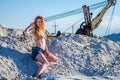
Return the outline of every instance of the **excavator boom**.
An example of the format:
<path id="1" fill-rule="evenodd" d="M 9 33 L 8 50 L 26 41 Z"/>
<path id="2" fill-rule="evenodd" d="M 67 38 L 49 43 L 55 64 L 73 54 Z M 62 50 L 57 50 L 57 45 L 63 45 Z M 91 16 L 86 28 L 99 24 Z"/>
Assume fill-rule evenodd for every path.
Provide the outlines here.
<path id="1" fill-rule="evenodd" d="M 91 25 L 92 27 L 91 28 L 93 32 L 94 30 L 95 29 L 98 27 L 101 22 L 103 17 L 107 11 L 110 7 L 115 5 L 116 4 L 116 0 L 108 0 L 108 3 L 98 15 L 91 21 Z"/>
<path id="2" fill-rule="evenodd" d="M 48 21 L 46 22 L 51 21 L 57 19 L 58 19 L 70 16 L 81 13 L 83 12 L 82 8 L 77 8 L 79 9 L 72 10 L 67 12 L 61 13 L 54 15 L 46 17 L 45 16 L 45 21 Z M 92 10 L 96 8 L 97 7 L 102 6 L 106 4 L 106 1 L 104 1 L 102 2 L 88 6 L 90 7 L 90 10 Z"/>

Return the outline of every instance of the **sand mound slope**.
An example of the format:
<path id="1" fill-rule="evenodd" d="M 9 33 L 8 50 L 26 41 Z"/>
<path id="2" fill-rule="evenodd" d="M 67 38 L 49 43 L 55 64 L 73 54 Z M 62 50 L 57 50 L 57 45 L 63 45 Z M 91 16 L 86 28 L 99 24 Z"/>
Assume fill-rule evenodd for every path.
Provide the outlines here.
<path id="1" fill-rule="evenodd" d="M 57 56 L 59 58 L 59 62 L 58 63 L 54 63 L 50 62 L 50 64 L 51 64 L 46 72 L 46 75 L 50 77 L 51 76 L 75 76 L 79 75 L 92 76 L 104 76 L 102 75 L 111 76 L 119 76 L 120 74 L 120 46 L 112 41 L 105 39 L 96 39 L 85 36 L 79 35 L 63 34 L 58 38 L 56 38 L 51 40 L 47 40 L 47 42 L 50 52 Z M 33 41 L 31 37 L 26 41 L 25 42 L 20 40 L 20 34 L 22 33 L 19 33 L 19 36 L 14 35 L 0 36 L 0 78 L 13 79 L 32 79 L 31 76 L 36 71 L 37 67 L 36 63 L 32 60 L 31 55 L 31 48 L 33 44 Z"/>

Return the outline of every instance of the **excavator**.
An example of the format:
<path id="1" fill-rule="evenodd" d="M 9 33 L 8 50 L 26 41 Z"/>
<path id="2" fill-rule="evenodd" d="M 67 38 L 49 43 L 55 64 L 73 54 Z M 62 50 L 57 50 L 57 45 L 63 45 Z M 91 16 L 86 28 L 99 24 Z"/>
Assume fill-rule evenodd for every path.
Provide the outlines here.
<path id="1" fill-rule="evenodd" d="M 81 23 L 80 27 L 76 32 L 75 34 L 78 34 L 90 36 L 92 37 L 93 36 L 93 32 L 99 25 L 102 21 L 102 19 L 105 14 L 111 6 L 115 6 L 116 2 L 116 0 L 106 0 L 108 1 L 99 2 L 101 3 L 94 4 L 90 6 L 88 6 L 84 5 L 82 8 L 81 10 L 81 8 L 74 10 L 59 14 L 48 17 L 45 18 L 46 23 L 48 21 L 50 21 L 61 18 L 73 15 L 83 12 L 84 12 L 84 17 L 85 21 Z M 96 17 L 91 20 L 92 13 L 90 13 L 90 10 L 95 9 L 101 6 L 105 6 Z M 50 34 L 47 30 L 46 32 L 48 38 L 54 38 L 60 36 L 61 32 L 59 30 L 58 33 L 55 35 Z"/>
<path id="2" fill-rule="evenodd" d="M 102 19 L 105 14 L 110 7 L 115 5 L 116 4 L 116 0 L 108 0 L 108 3 L 104 8 L 96 17 L 92 19 L 92 22 L 91 19 L 92 14 L 91 12 L 90 14 L 89 7 L 85 5 L 83 7 L 84 13 L 84 17 L 85 21 L 80 25 L 80 27 L 76 32 L 76 34 L 80 34 L 89 36 L 93 37 L 93 32 L 99 25 L 102 21 Z"/>

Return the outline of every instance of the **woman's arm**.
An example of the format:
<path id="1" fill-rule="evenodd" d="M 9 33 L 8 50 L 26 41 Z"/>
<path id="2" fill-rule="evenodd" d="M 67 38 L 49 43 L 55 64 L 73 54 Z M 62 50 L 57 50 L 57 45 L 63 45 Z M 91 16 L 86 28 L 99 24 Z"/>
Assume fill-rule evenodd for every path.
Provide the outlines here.
<path id="1" fill-rule="evenodd" d="M 23 32 L 23 34 L 29 34 L 33 32 L 34 30 L 34 24 L 32 22 Z"/>

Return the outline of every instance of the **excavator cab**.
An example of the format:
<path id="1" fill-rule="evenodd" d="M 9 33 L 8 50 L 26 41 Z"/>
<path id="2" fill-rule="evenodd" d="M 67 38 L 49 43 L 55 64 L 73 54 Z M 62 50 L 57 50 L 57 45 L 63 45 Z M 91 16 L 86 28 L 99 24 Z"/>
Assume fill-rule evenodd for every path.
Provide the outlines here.
<path id="1" fill-rule="evenodd" d="M 88 6 L 84 5 L 83 8 L 84 13 L 84 17 L 85 21 L 82 23 L 81 23 L 80 27 L 76 32 L 76 34 L 78 34 L 90 36 L 92 37 L 93 36 L 91 30 L 92 29 L 91 26 L 91 19 L 92 13 L 90 13 L 89 8 Z"/>

